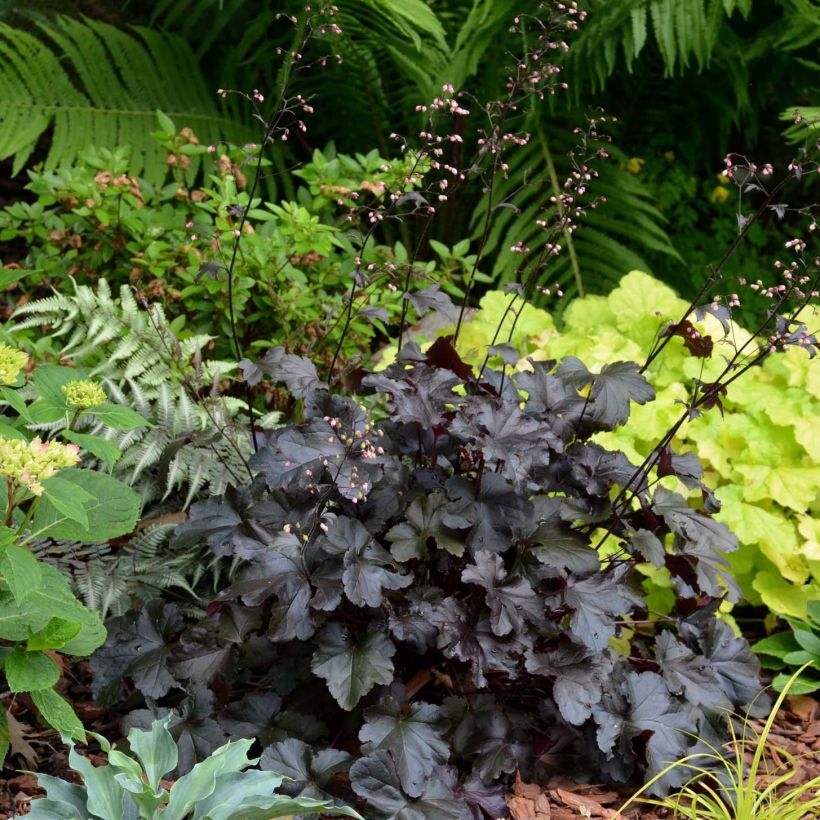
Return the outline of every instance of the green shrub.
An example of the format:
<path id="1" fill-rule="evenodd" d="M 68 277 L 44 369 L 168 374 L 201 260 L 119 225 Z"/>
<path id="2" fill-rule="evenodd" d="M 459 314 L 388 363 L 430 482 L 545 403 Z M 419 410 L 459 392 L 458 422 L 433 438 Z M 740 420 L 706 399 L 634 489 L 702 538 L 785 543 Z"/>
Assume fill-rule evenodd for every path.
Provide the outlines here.
<path id="1" fill-rule="evenodd" d="M 76 166 L 28 172 L 35 202 L 17 201 L 0 212 L 0 241 L 24 240 L 28 287 L 39 282 L 63 289 L 71 275 L 80 285 L 94 283 L 103 275 L 115 289 L 124 283 L 136 287 L 148 301 L 162 300 L 175 332 L 210 334 L 218 356 L 234 356 L 227 275 L 237 233 L 242 225 L 242 248 L 236 259 L 233 280 L 233 310 L 241 319 L 238 335 L 241 345 L 279 343 L 297 352 L 311 352 L 319 361 L 326 352 L 325 338 L 343 311 L 355 268 L 357 220 L 346 221 L 349 207 L 378 202 L 406 176 L 410 159 L 385 160 L 375 151 L 353 157 L 337 156 L 332 146 L 324 153 L 317 150 L 297 174 L 305 181 L 290 201 L 266 202 L 257 195 L 250 203 L 246 176 L 258 150 L 257 146 L 201 145 L 189 128 L 177 133 L 168 118 L 161 116 L 161 130 L 154 135 L 167 152 L 169 170 L 166 184 L 155 186 L 131 173 L 133 162 L 126 149 L 88 151 Z M 382 278 L 360 298 L 345 351 L 349 357 L 368 349 L 370 340 L 401 307 L 401 301 Z M 408 257 L 403 245 L 394 241 L 389 245 L 368 244 L 362 263 L 388 266 L 399 276 Z M 200 188 L 192 184 L 192 161 L 212 161 L 206 183 Z"/>
<path id="2" fill-rule="evenodd" d="M 728 559 L 748 601 L 767 606 L 774 614 L 805 619 L 807 602 L 820 598 L 820 524 L 814 516 L 820 511 L 820 445 L 820 371 L 810 365 L 807 352 L 792 347 L 787 352 L 771 356 L 754 373 L 731 384 L 724 400 L 725 414 L 706 413 L 684 425 L 673 442 L 678 449 L 695 451 L 705 468 L 704 482 L 714 489 L 723 506 L 716 518 L 729 526 L 741 541 L 741 548 Z M 568 304 L 560 330 L 547 312 L 528 306 L 518 323 L 513 345 L 524 348 L 534 360 L 559 359 L 570 354 L 580 357 L 594 369 L 617 360 L 644 360 L 659 330 L 670 320 L 677 321 L 687 306 L 670 288 L 641 272 L 631 271 L 609 296 L 588 296 Z M 682 338 L 674 337 L 646 374 L 657 392 L 658 402 L 634 408 L 629 424 L 597 437 L 601 444 L 621 449 L 638 464 L 680 414 L 680 404 L 690 393 L 694 380 L 711 381 L 710 376 L 724 366 L 718 344 L 712 359 L 693 358 L 685 348 Z M 467 360 L 482 361 L 509 298 L 495 291 L 484 295 L 478 314 L 462 329 L 458 349 Z M 695 325 L 715 338 L 723 338 L 717 320 L 710 315 Z M 733 324 L 733 337 L 741 343 L 750 334 Z M 652 579 L 663 586 L 665 572 L 651 571 Z"/>
<path id="3" fill-rule="evenodd" d="M 104 462 L 116 461 L 116 447 L 101 436 L 75 433 L 77 421 L 90 415 L 112 428 L 133 429 L 147 424 L 134 410 L 109 402 L 100 383 L 83 378 L 83 371 L 62 367 L 41 367 L 29 380 L 22 374 L 29 357 L 23 352 L 0 342 L 0 405 L 4 409 L 0 432 L 0 510 L 3 516 L 0 528 L 0 667 L 10 693 L 29 693 L 42 718 L 54 728 L 70 736 L 84 738 L 83 728 L 70 705 L 54 689 L 62 674 L 54 653 L 86 657 L 104 642 L 106 633 L 98 614 L 84 607 L 72 592 L 66 579 L 56 568 L 37 559 L 30 550 L 33 539 L 46 537 L 86 543 L 116 538 L 133 531 L 140 505 L 138 493 L 105 473 L 81 468 L 81 448 Z M 5 711 L 0 710 L 0 764 L 5 759 L 10 740 Z M 51 427 L 51 435 L 34 435 L 33 427 Z"/>

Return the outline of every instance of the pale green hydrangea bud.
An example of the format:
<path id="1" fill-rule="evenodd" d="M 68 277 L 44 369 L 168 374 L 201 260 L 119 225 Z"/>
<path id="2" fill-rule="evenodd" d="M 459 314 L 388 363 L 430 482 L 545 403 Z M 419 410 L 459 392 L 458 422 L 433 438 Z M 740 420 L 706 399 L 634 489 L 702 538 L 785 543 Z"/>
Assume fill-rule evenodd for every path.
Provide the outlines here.
<path id="1" fill-rule="evenodd" d="M 29 357 L 25 352 L 0 342 L 0 385 L 8 385 L 16 383 L 20 373 L 27 363 Z"/>
<path id="2" fill-rule="evenodd" d="M 61 387 L 69 404 L 78 409 L 86 409 L 96 407 L 101 405 L 107 401 L 107 395 L 99 383 L 88 380 L 76 380 L 67 383 Z"/>
<path id="3" fill-rule="evenodd" d="M 53 476 L 61 469 L 75 466 L 80 460 L 78 446 L 54 441 L 43 442 L 38 436 L 29 442 L 22 439 L 0 439 L 0 474 L 11 480 L 14 485 L 27 487 L 34 495 L 42 495 L 44 489 L 41 482 Z"/>

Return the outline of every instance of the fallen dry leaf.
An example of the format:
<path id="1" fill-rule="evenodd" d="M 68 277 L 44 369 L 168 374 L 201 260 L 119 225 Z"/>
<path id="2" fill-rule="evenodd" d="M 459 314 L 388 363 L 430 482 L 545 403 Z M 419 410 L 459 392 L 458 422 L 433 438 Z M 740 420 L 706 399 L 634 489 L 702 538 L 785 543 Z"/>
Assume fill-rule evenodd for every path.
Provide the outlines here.
<path id="1" fill-rule="evenodd" d="M 585 810 L 589 817 L 610 817 L 616 813 L 612 810 L 604 807 L 600 801 L 594 796 L 590 795 L 584 795 L 562 789 L 555 789 L 549 793 L 553 798 L 562 802 L 568 807 L 578 809 L 582 814 Z M 612 792 L 613 799 L 617 797 Z"/>

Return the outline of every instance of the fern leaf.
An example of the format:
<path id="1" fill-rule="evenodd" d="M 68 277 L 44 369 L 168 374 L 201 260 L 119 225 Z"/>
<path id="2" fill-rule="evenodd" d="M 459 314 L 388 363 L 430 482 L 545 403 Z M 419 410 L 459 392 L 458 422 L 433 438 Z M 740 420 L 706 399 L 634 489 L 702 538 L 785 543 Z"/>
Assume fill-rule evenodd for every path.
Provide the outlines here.
<path id="1" fill-rule="evenodd" d="M 14 175 L 24 166 L 39 138 L 53 126 L 51 145 L 44 166 L 49 169 L 73 161 L 91 145 L 131 145 L 133 170 L 155 184 L 162 182 L 166 175 L 165 152 L 149 135 L 155 126 L 157 108 L 163 110 L 181 126 L 190 126 L 206 141 L 229 139 L 240 142 L 249 137 L 248 129 L 222 114 L 213 95 L 209 95 L 195 57 L 183 39 L 145 29 L 127 33 L 102 22 L 59 17 L 54 24 L 40 24 L 37 35 L 5 24 L 0 25 L 0 159 L 12 157 Z"/>

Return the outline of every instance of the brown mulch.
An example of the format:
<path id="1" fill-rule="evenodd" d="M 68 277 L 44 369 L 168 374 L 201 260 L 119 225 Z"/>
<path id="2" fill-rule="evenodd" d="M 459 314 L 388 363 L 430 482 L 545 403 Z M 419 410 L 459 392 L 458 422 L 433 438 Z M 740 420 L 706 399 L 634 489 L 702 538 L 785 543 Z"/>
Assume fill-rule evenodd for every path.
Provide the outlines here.
<path id="1" fill-rule="evenodd" d="M 26 813 L 31 799 L 42 795 L 33 776 L 20 771 L 31 770 L 66 779 L 73 779 L 67 758 L 67 750 L 55 732 L 37 725 L 25 696 L 19 696 L 12 705 L 10 726 L 12 737 L 12 748 L 4 769 L 0 773 L 0 820 Z M 634 790 L 599 784 L 578 784 L 565 777 L 555 775 L 546 784 L 527 784 L 518 779 L 507 800 L 512 820 L 572 820 L 576 818 L 612 818 Z M 788 708 L 778 714 L 767 743 L 767 766 L 762 767 L 764 777 L 785 773 L 789 758 L 797 758 L 797 774 L 789 783 L 789 787 L 803 784 L 820 775 L 820 701 L 809 697 L 788 698 Z M 82 697 L 73 702 L 84 724 L 110 737 L 116 735 L 116 728 L 105 711 Z M 634 804 L 622 815 L 629 820 L 666 820 L 672 816 L 663 810 Z M 91 751 L 88 755 L 96 766 L 105 762 L 103 757 Z M 74 679 L 71 694 L 85 689 L 84 682 Z M 757 734 L 762 730 L 763 721 L 751 721 Z"/>
<path id="2" fill-rule="evenodd" d="M 581 785 L 561 776 L 552 778 L 544 785 L 523 783 L 519 777 L 507 801 L 512 820 L 572 820 L 576 818 L 613 818 L 635 790 L 605 785 Z M 787 699 L 788 709 L 783 709 L 776 718 L 766 744 L 765 764 L 761 766 L 760 784 L 768 784 L 776 776 L 795 769 L 796 775 L 787 782 L 789 788 L 802 785 L 820 776 L 820 701 L 810 697 L 792 697 Z M 621 815 L 629 820 L 665 820 L 672 817 L 670 812 L 650 806 L 642 806 L 636 802 Z M 765 720 L 752 720 L 750 734 L 753 738 L 762 732 Z M 753 754 L 752 744 L 747 744 L 747 759 Z"/>

